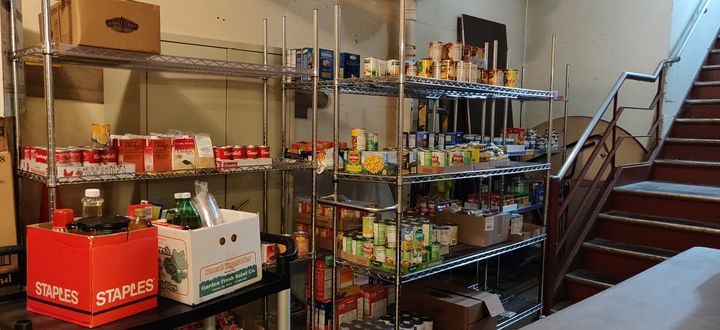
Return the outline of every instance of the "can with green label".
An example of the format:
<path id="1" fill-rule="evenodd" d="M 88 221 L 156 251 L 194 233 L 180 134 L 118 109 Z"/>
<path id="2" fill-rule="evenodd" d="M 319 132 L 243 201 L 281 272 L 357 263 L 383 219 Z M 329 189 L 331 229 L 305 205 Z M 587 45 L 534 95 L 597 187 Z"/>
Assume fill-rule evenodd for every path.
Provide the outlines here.
<path id="1" fill-rule="evenodd" d="M 373 226 L 376 219 L 374 216 L 364 216 L 362 219 L 362 237 L 367 239 L 368 238 L 373 238 Z"/>
<path id="2" fill-rule="evenodd" d="M 383 263 L 389 266 L 393 266 L 394 268 L 396 257 L 396 248 L 385 247 L 385 259 Z"/>
<path id="3" fill-rule="evenodd" d="M 379 138 L 378 137 L 378 133 L 366 133 L 366 142 L 367 140 L 366 146 L 366 150 L 371 151 L 378 151 L 378 142 Z"/>
<path id="4" fill-rule="evenodd" d="M 387 230 L 387 224 L 382 220 L 376 220 L 373 224 L 373 234 L 374 244 L 376 245 L 380 245 L 384 246 L 386 244 Z"/>
<path id="5" fill-rule="evenodd" d="M 345 166 L 345 172 L 353 174 L 358 174 L 362 173 L 361 151 L 351 150 L 346 152 L 347 156 Z"/>
<path id="6" fill-rule="evenodd" d="M 441 246 L 439 242 L 434 242 L 433 244 L 432 242 L 431 250 L 430 255 L 431 253 L 431 260 L 436 260 L 440 258 L 441 256 L 440 250 L 440 246 Z"/>

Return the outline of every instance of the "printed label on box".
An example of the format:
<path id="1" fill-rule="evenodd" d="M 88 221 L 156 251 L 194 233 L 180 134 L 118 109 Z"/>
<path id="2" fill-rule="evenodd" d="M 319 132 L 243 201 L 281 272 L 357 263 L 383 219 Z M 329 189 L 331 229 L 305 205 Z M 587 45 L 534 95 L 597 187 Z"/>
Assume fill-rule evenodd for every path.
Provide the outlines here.
<path id="1" fill-rule="evenodd" d="M 158 255 L 160 271 L 159 273 L 160 283 L 160 289 L 175 292 L 181 295 L 185 296 L 189 295 L 188 267 L 187 256 L 187 243 L 179 239 L 162 236 L 158 236 Z"/>
<path id="2" fill-rule="evenodd" d="M 201 297 L 211 294 L 255 278 L 258 272 L 255 252 L 251 252 L 246 254 L 218 263 L 201 268 L 201 277 L 199 285 L 199 292 Z"/>
<path id="3" fill-rule="evenodd" d="M 494 230 L 495 222 L 495 217 L 488 217 L 486 218 L 485 219 L 485 231 L 492 231 Z"/>

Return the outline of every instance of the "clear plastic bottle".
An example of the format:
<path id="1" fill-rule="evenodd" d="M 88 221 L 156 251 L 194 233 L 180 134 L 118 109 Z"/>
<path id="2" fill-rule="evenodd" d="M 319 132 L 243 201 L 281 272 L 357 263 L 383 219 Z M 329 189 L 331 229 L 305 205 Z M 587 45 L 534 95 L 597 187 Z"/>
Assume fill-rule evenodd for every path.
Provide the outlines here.
<path id="1" fill-rule="evenodd" d="M 199 214 L 191 202 L 192 193 L 186 192 L 181 193 L 175 193 L 176 205 L 176 214 L 173 223 L 177 225 L 182 226 L 188 229 L 194 229 L 202 227 L 202 223 Z"/>
<path id="2" fill-rule="evenodd" d="M 149 220 L 146 216 L 146 208 L 136 208 L 133 212 L 134 217 L 130 222 L 128 226 L 128 230 L 130 231 L 152 227 L 152 225 Z"/>
<path id="3" fill-rule="evenodd" d="M 85 189 L 85 197 L 82 198 L 82 217 L 98 217 L 102 216 L 102 211 L 104 200 L 100 195 L 100 189 Z"/>

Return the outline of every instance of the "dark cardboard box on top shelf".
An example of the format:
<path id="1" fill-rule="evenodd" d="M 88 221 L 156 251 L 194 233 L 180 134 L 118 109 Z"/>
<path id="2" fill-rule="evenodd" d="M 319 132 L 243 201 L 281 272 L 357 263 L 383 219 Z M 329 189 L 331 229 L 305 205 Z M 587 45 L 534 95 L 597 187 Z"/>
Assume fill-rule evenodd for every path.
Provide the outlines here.
<path id="1" fill-rule="evenodd" d="M 406 309 L 428 315 L 434 320 L 434 330 L 458 330 L 463 329 L 474 330 L 497 329 L 497 315 L 505 311 L 498 296 L 485 292 L 480 292 L 438 281 L 424 281 L 403 287 L 401 295 L 401 306 Z"/>
<path id="2" fill-rule="evenodd" d="M 338 220 L 338 231 L 350 231 L 360 229 L 362 225 L 362 221 L 361 218 L 353 217 L 339 217 Z M 333 228 L 333 220 L 332 215 L 322 215 L 318 214 L 316 217 L 316 226 L 320 227 Z M 310 214 L 306 213 L 296 213 L 295 218 L 298 223 L 311 224 L 311 219 Z"/>
<path id="3" fill-rule="evenodd" d="M 458 226 L 458 243 L 484 247 L 508 241 L 510 218 L 510 214 L 506 213 L 485 217 L 454 213 L 448 211 L 437 214 L 431 218 L 432 222 L 438 224 L 450 223 Z"/>
<path id="4" fill-rule="evenodd" d="M 543 226 L 530 223 L 522 223 L 522 229 L 520 234 L 509 234 L 509 242 L 518 242 L 539 236 L 545 233 L 545 227 Z"/>

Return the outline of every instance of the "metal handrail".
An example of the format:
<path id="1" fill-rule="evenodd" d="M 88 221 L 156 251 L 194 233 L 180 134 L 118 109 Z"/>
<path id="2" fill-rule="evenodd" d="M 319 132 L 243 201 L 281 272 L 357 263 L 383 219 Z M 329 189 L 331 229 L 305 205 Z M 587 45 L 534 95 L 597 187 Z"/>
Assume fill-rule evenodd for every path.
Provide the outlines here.
<path id="1" fill-rule="evenodd" d="M 675 46 L 670 56 L 659 63 L 656 68 L 653 74 L 645 74 L 627 71 L 622 73 L 615 83 L 589 124 L 578 140 L 579 144 L 583 145 L 586 141 L 607 110 L 613 100 L 626 80 L 632 80 L 650 82 L 656 82 L 664 68 L 680 61 L 681 56 L 689 41 L 690 36 L 697 26 L 700 20 L 701 15 L 707 12 L 707 8 L 711 0 L 705 0 L 702 4 L 698 6 L 690 23 L 686 26 L 680 43 Z M 560 180 L 564 179 L 568 171 L 579 155 L 580 149 L 575 148 L 569 155 L 558 173 L 551 178 L 555 180 Z"/>

